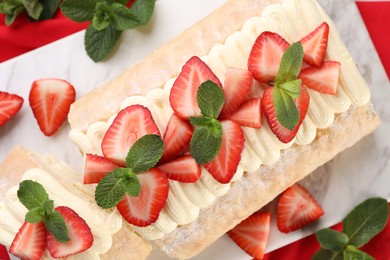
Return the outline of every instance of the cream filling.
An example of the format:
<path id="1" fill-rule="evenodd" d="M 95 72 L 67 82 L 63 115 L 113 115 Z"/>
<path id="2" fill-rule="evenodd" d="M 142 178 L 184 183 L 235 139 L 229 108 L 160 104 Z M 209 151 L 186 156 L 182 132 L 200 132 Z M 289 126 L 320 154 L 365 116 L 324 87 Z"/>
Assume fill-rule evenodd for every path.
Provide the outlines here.
<path id="1" fill-rule="evenodd" d="M 261 129 L 255 129 L 243 127 L 246 141 L 240 164 L 232 182 L 240 179 L 243 172 L 254 172 L 262 165 L 272 165 L 280 158 L 280 150 L 289 148 L 293 144 L 303 145 L 310 144 L 315 138 L 317 129 L 326 128 L 332 125 L 335 113 L 340 113 L 347 110 L 351 105 L 362 106 L 370 100 L 370 92 L 347 50 L 341 41 L 331 20 L 318 6 L 314 1 L 306 0 L 286 0 L 281 4 L 269 5 L 264 11 L 261 17 L 255 17 L 248 19 L 241 31 L 236 32 L 227 38 L 224 45 L 215 46 L 208 55 L 200 58 L 209 66 L 223 83 L 226 67 L 236 67 L 246 69 L 249 52 L 257 36 L 264 31 L 273 31 L 278 33 L 289 42 L 297 41 L 317 27 L 321 22 L 326 21 L 330 26 L 330 32 L 326 59 L 341 61 L 341 71 L 337 93 L 333 96 L 319 93 L 309 89 L 311 100 L 307 115 L 301 126 L 295 139 L 287 144 L 281 143 L 271 131 L 265 119 Z M 202 175 L 198 182 L 191 184 L 180 183 L 170 180 L 170 191 L 167 203 L 156 223 L 144 228 L 134 227 L 135 230 L 145 238 L 151 240 L 158 239 L 171 232 L 179 225 L 184 225 L 190 223 L 196 219 L 201 208 L 209 206 L 216 198 L 225 194 L 230 189 L 230 184 L 221 184 L 214 180 L 210 173 L 202 167 Z M 122 108 L 135 104 L 140 104 L 149 108 L 162 135 L 172 112 L 169 102 L 169 93 L 175 78 L 167 82 L 163 88 L 151 90 L 144 96 L 133 96 L 126 99 L 122 104 Z M 97 122 L 91 125 L 86 133 L 76 130 L 70 131 L 70 137 L 79 148 L 85 153 L 102 154 L 100 146 L 103 137 L 116 115 L 114 115 L 106 122 Z"/>

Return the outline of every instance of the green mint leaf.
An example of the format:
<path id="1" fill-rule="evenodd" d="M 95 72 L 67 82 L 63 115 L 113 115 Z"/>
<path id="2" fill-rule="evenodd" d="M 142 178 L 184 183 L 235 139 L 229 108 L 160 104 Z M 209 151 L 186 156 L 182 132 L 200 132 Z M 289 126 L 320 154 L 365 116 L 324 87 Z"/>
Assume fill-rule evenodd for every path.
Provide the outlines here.
<path id="1" fill-rule="evenodd" d="M 134 14 L 136 14 L 140 23 L 140 25 L 144 25 L 148 23 L 152 16 L 154 11 L 155 1 L 156 0 L 136 0 L 132 5 L 130 9 Z"/>
<path id="2" fill-rule="evenodd" d="M 25 217 L 25 221 L 31 223 L 36 223 L 40 222 L 44 220 L 45 214 L 44 210 L 40 207 L 39 207 L 31 209 L 31 210 L 27 213 Z"/>
<path id="3" fill-rule="evenodd" d="M 39 18 L 39 20 L 44 20 L 52 18 L 58 9 L 61 0 L 40 0 L 40 1 L 43 6 L 43 10 Z"/>
<path id="4" fill-rule="evenodd" d="M 213 118 L 217 118 L 221 110 L 224 103 L 224 95 L 223 91 L 217 84 L 210 80 L 202 83 L 197 93 L 197 102 L 203 116 L 205 116 Z"/>
<path id="5" fill-rule="evenodd" d="M 113 23 L 116 29 L 119 30 L 124 30 L 133 29 L 140 25 L 140 22 L 136 14 L 134 14 L 132 10 L 121 4 L 117 3 L 113 3 L 111 6 L 114 15 L 113 16 Z"/>
<path id="6" fill-rule="evenodd" d="M 195 128 L 190 144 L 190 148 L 191 154 L 198 164 L 204 164 L 209 162 L 213 160 L 218 153 L 221 147 L 222 141 L 222 136 L 223 132 L 221 124 L 216 119 L 214 127 L 203 126 L 199 126 Z"/>
<path id="7" fill-rule="evenodd" d="M 325 228 L 316 232 L 315 235 L 322 248 L 330 250 L 334 252 L 342 252 L 347 244 L 348 244 L 348 236 L 343 233 L 337 231 L 329 228 Z"/>
<path id="8" fill-rule="evenodd" d="M 50 215 L 53 212 L 54 208 L 54 201 L 52 200 L 47 200 L 42 203 L 42 207 L 41 207 L 43 211 L 44 211 L 46 215 Z"/>
<path id="9" fill-rule="evenodd" d="M 55 237 L 58 242 L 67 242 L 70 240 L 68 236 L 68 230 L 65 221 L 63 217 L 59 212 L 54 210 L 47 218 L 45 222 L 46 229 L 55 236 Z"/>
<path id="10" fill-rule="evenodd" d="M 134 173 L 139 173 L 147 170 L 153 167 L 157 164 L 161 157 L 164 149 L 164 143 L 158 135 L 149 134 L 151 135 L 146 135 L 137 140 L 132 146 L 129 151 L 126 158 L 126 167 L 131 168 Z"/>
<path id="11" fill-rule="evenodd" d="M 282 83 L 277 85 L 277 87 L 279 87 L 281 89 L 288 95 L 292 98 L 295 99 L 299 97 L 300 93 L 301 79 L 296 79 L 298 80 L 293 80 Z"/>
<path id="12" fill-rule="evenodd" d="M 300 117 L 300 114 L 298 109 L 291 96 L 287 95 L 284 91 L 279 89 L 278 87 L 274 87 L 273 90 L 273 99 L 275 107 L 276 112 L 276 116 L 281 125 L 290 130 L 294 129 L 297 125 Z"/>
<path id="13" fill-rule="evenodd" d="M 15 20 L 18 15 L 24 10 L 26 9 L 22 6 L 21 6 L 17 8 L 11 13 L 13 14 L 6 14 L 5 21 L 6 25 L 8 26 L 12 24 Z"/>
<path id="14" fill-rule="evenodd" d="M 130 0 L 106 0 L 107 2 L 112 3 L 118 3 L 122 5 L 126 6 L 129 1 Z"/>
<path id="15" fill-rule="evenodd" d="M 108 57 L 108 56 L 114 48 L 122 32 L 115 29 L 112 24 L 106 28 L 100 31 L 94 29 L 92 25 L 89 26 L 86 31 L 85 36 L 84 42 L 87 53 L 92 60 L 96 62 L 101 61 Z"/>
<path id="16" fill-rule="evenodd" d="M 141 189 L 141 185 L 138 178 L 136 174 L 132 173 L 126 176 L 125 184 L 126 186 L 126 191 L 130 196 L 137 197 L 139 196 Z"/>
<path id="17" fill-rule="evenodd" d="M 388 220 L 389 210 L 387 201 L 385 199 L 374 197 L 366 200 L 358 205 L 344 218 L 343 223 L 343 232 L 348 235 L 349 239 L 349 244 L 358 247 L 360 247 L 368 242 L 373 237 L 381 231 L 382 231 L 386 224 Z"/>
<path id="18" fill-rule="evenodd" d="M 48 195 L 43 186 L 37 182 L 30 180 L 25 180 L 19 184 L 19 188 L 17 192 L 17 195 L 21 203 L 29 210 L 33 209 L 34 208 L 41 207 L 42 203 L 47 200 L 49 199 Z"/>
<path id="19" fill-rule="evenodd" d="M 99 183 L 96 188 L 95 193 L 95 199 L 98 205 L 102 208 L 110 208 L 114 207 L 122 200 L 126 193 L 126 183 L 124 177 L 117 177 L 116 175 L 122 176 L 123 172 L 122 171 L 123 168 L 118 168 L 111 172 L 106 175 Z"/>
<path id="20" fill-rule="evenodd" d="M 95 9 L 96 1 L 97 0 L 64 0 L 60 6 L 60 8 L 64 15 L 70 19 L 77 22 L 91 21 L 93 18 Z"/>
<path id="21" fill-rule="evenodd" d="M 100 31 L 106 28 L 110 25 L 111 21 L 111 17 L 113 17 L 113 12 L 109 6 L 104 2 L 100 2 L 96 4 L 95 11 L 92 21 L 92 25 L 94 29 Z"/>
<path id="22" fill-rule="evenodd" d="M 23 5 L 22 0 L 8 0 L 10 1 L 2 2 L 0 4 L 0 13 L 6 14 L 5 15 L 5 22 L 7 26 L 11 25 L 19 14 L 24 10 L 25 10 L 25 7 Z"/>
<path id="23" fill-rule="evenodd" d="M 291 44 L 286 50 L 282 57 L 280 66 L 277 75 L 275 79 L 275 84 L 278 84 L 296 79 L 301 69 L 304 54 L 302 45 L 298 42 Z"/>
<path id="24" fill-rule="evenodd" d="M 29 16 L 35 20 L 38 20 L 43 10 L 43 5 L 37 0 L 23 0 L 23 4 Z"/>
<path id="25" fill-rule="evenodd" d="M 329 250 L 321 248 L 312 256 L 311 260 L 343 260 L 343 255 L 340 253 L 335 253 Z"/>
<path id="26" fill-rule="evenodd" d="M 355 247 L 350 245 L 348 245 L 344 252 L 343 251 L 344 260 L 375 260 L 373 257 Z"/>
<path id="27" fill-rule="evenodd" d="M 210 117 L 204 116 L 201 116 L 197 117 L 190 117 L 190 123 L 195 126 L 206 126 L 213 127 L 215 123 L 216 119 Z"/>

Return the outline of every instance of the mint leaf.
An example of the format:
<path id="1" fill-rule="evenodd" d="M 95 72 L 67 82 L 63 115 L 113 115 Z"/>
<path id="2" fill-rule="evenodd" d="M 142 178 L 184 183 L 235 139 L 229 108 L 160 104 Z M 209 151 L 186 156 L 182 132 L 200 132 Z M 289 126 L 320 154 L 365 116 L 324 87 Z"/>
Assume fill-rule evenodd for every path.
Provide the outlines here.
<path id="1" fill-rule="evenodd" d="M 217 84 L 210 80 L 202 83 L 198 90 L 197 95 L 197 99 L 198 105 L 201 111 L 202 115 L 213 118 L 217 118 L 221 110 L 224 103 L 224 95 L 223 91 Z"/>
<path id="2" fill-rule="evenodd" d="M 135 15 L 137 15 L 140 25 L 144 25 L 148 23 L 152 16 L 154 11 L 155 1 L 156 0 L 136 0 L 132 5 L 130 9 Z"/>
<path id="3" fill-rule="evenodd" d="M 120 30 L 124 30 L 133 29 L 140 25 L 140 22 L 136 14 L 133 13 L 133 11 L 129 9 L 125 6 L 117 3 L 113 3 L 111 6 L 113 14 L 112 18 L 115 29 Z"/>
<path id="4" fill-rule="evenodd" d="M 61 1 L 62 0 L 40 0 L 40 1 L 43 6 L 43 10 L 39 18 L 39 20 L 44 20 L 52 18 L 55 13 L 57 10 Z"/>
<path id="5" fill-rule="evenodd" d="M 126 158 L 126 167 L 131 168 L 134 173 L 139 173 L 147 170 L 153 167 L 157 164 L 161 157 L 164 149 L 164 143 L 158 135 L 149 134 L 151 135 L 146 135 L 142 137 L 135 142 L 130 149 Z"/>
<path id="6" fill-rule="evenodd" d="M 344 218 L 343 223 L 343 232 L 349 236 L 349 244 L 358 247 L 360 247 L 365 244 L 373 237 L 381 231 L 382 231 L 386 224 L 388 220 L 389 211 L 388 204 L 386 200 L 382 198 L 371 198 L 366 200 L 358 205 Z"/>
<path id="7" fill-rule="evenodd" d="M 273 99 L 276 112 L 276 116 L 278 120 L 281 124 L 284 127 L 290 130 L 293 130 L 297 125 L 300 117 L 300 113 L 291 96 L 287 95 L 284 91 L 279 89 L 278 87 L 274 87 L 273 90 Z"/>
<path id="8" fill-rule="evenodd" d="M 100 2 L 96 4 L 95 11 L 92 21 L 92 25 L 94 29 L 100 31 L 106 28 L 110 25 L 111 21 L 111 17 L 114 15 L 110 7 L 104 2 Z"/>
<path id="9" fill-rule="evenodd" d="M 50 215 L 53 211 L 54 209 L 54 201 L 52 200 L 47 200 L 43 202 L 41 207 L 43 211 L 44 211 L 46 215 Z"/>
<path id="10" fill-rule="evenodd" d="M 312 256 L 311 260 L 343 260 L 343 255 L 340 253 L 335 253 L 329 250 L 321 248 Z"/>
<path id="11" fill-rule="evenodd" d="M 5 18 L 5 22 L 7 26 L 11 25 L 14 21 L 15 19 L 25 8 L 23 5 L 22 0 L 7 0 L 9 1 L 1 2 L 0 5 L 0 13 L 2 13 L 6 15 Z"/>
<path id="12" fill-rule="evenodd" d="M 6 25 L 8 26 L 12 24 L 15 20 L 18 15 L 25 9 L 23 6 L 21 6 L 19 7 L 14 9 L 11 14 L 6 14 L 5 21 Z"/>
<path id="13" fill-rule="evenodd" d="M 23 4 L 29 16 L 35 20 L 38 20 L 43 10 L 43 5 L 37 0 L 23 0 Z"/>
<path id="14" fill-rule="evenodd" d="M 298 80 L 293 80 L 282 83 L 277 85 L 280 89 L 284 90 L 284 92 L 292 98 L 295 99 L 299 97 L 300 93 L 301 79 L 296 79 Z"/>
<path id="15" fill-rule="evenodd" d="M 213 118 L 205 116 L 201 116 L 197 117 L 190 117 L 190 123 L 195 126 L 206 126 L 213 127 L 213 126 L 217 120 Z"/>
<path id="16" fill-rule="evenodd" d="M 215 124 L 213 127 L 201 126 L 195 128 L 190 144 L 190 148 L 191 154 L 198 164 L 204 164 L 209 162 L 213 160 L 218 153 L 221 147 L 222 141 L 222 136 L 223 132 L 222 127 L 219 121 L 215 120 Z"/>
<path id="17" fill-rule="evenodd" d="M 42 203 L 47 200 L 49 199 L 48 195 L 43 186 L 37 182 L 30 180 L 25 180 L 19 184 L 19 188 L 17 192 L 17 195 L 21 203 L 29 210 L 33 209 L 34 208 L 41 207 Z"/>
<path id="18" fill-rule="evenodd" d="M 41 207 L 37 207 L 32 209 L 27 213 L 25 217 L 25 221 L 31 223 L 36 223 L 40 222 L 44 220 L 45 213 L 43 209 Z"/>
<path id="19" fill-rule="evenodd" d="M 344 260 L 375 260 L 373 257 L 355 247 L 350 245 L 343 251 Z"/>
<path id="20" fill-rule="evenodd" d="M 87 28 L 84 41 L 86 50 L 90 58 L 96 62 L 101 61 L 106 58 L 107 58 L 115 46 L 122 32 L 115 29 L 112 24 L 106 28 L 100 31 L 96 30 L 91 25 Z"/>
<path id="21" fill-rule="evenodd" d="M 111 172 L 105 175 L 105 176 L 99 183 L 96 188 L 95 193 L 95 199 L 98 205 L 102 208 L 110 208 L 114 207 L 122 200 L 126 193 L 126 185 L 125 178 L 121 177 L 117 177 L 116 175 L 122 176 L 123 172 L 122 173 L 123 168 L 118 168 Z"/>
<path id="22" fill-rule="evenodd" d="M 286 50 L 282 57 L 279 69 L 275 79 L 275 84 L 278 84 L 296 79 L 301 69 L 304 54 L 302 45 L 298 42 L 296 42 L 289 46 Z"/>
<path id="23" fill-rule="evenodd" d="M 118 3 L 125 6 L 130 1 L 128 0 L 106 0 L 107 2 L 114 3 Z"/>
<path id="24" fill-rule="evenodd" d="M 343 251 L 343 250 L 348 243 L 348 236 L 343 233 L 337 231 L 329 228 L 325 228 L 316 232 L 315 235 L 322 248 L 330 250 L 334 252 L 339 252 Z"/>
<path id="25" fill-rule="evenodd" d="M 67 242 L 70 240 L 68 236 L 68 230 L 65 221 L 63 217 L 59 212 L 54 210 L 48 217 L 45 222 L 46 229 L 52 234 L 53 234 L 57 241 L 60 242 Z"/>
<path id="26" fill-rule="evenodd" d="M 76 22 L 80 22 L 89 21 L 93 19 L 95 8 L 96 0 L 64 0 L 60 6 L 60 8 L 64 15 L 70 19 Z"/>
<path id="27" fill-rule="evenodd" d="M 137 197 L 139 196 L 141 189 L 141 185 L 138 178 L 136 174 L 132 173 L 128 175 L 127 175 L 125 180 L 126 190 L 126 191 L 130 196 Z"/>

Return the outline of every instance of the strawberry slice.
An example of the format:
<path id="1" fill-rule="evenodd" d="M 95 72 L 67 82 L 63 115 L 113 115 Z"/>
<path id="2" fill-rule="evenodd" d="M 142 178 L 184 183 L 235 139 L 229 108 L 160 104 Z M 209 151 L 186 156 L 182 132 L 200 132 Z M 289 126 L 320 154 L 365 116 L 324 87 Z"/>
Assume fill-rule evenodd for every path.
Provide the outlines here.
<path id="1" fill-rule="evenodd" d="M 120 111 L 107 131 L 103 139 L 101 146 L 104 157 L 109 160 L 121 166 L 125 166 L 125 159 L 131 146 L 141 137 L 148 134 L 153 134 L 160 135 L 159 129 L 155 123 L 149 110 L 141 105 L 132 105 Z"/>
<path id="2" fill-rule="evenodd" d="M 298 184 L 294 184 L 294 185 L 285 190 L 280 197 L 277 208 L 277 224 L 278 228 L 281 232 L 288 233 L 299 229 L 303 227 L 316 220 L 325 213 L 317 202 L 305 188 Z"/>
<path id="3" fill-rule="evenodd" d="M 17 95 L 4 92 L 0 91 L 0 126 L 2 126 L 7 122 L 20 110 L 22 106 L 24 101 L 23 98 Z"/>
<path id="4" fill-rule="evenodd" d="M 193 129 L 190 123 L 180 118 L 176 114 L 172 114 L 171 118 L 168 123 L 164 136 L 163 140 L 164 144 L 164 149 L 163 154 L 160 161 L 167 161 L 171 160 L 175 158 L 182 153 L 185 148 L 189 145 L 192 135 Z"/>
<path id="5" fill-rule="evenodd" d="M 321 23 L 315 30 L 301 39 L 300 42 L 302 45 L 304 52 L 304 61 L 311 65 L 319 67 L 323 63 L 325 56 L 328 41 L 329 29 L 329 25 L 325 22 Z"/>
<path id="6" fill-rule="evenodd" d="M 94 239 L 91 230 L 85 221 L 73 210 L 64 206 L 60 206 L 55 208 L 63 217 L 65 221 L 68 231 L 68 237 L 71 239 L 67 242 L 63 243 L 59 242 L 55 239 L 54 235 L 48 232 L 47 239 L 47 245 L 50 255 L 55 258 L 61 258 L 80 253 L 88 249 L 92 246 Z"/>
<path id="7" fill-rule="evenodd" d="M 158 166 L 159 169 L 165 172 L 168 178 L 174 180 L 181 182 L 188 183 L 192 183 L 197 181 L 200 177 L 201 173 L 201 167 L 197 164 L 195 159 L 190 155 L 185 155 L 176 159 Z"/>
<path id="8" fill-rule="evenodd" d="M 223 129 L 222 144 L 219 152 L 215 158 L 210 162 L 204 165 L 205 167 L 216 180 L 221 183 L 225 184 L 230 182 L 236 171 L 239 163 L 241 159 L 241 154 L 244 147 L 245 138 L 244 137 L 243 131 L 240 125 L 234 122 L 229 120 L 221 121 L 222 129 Z"/>
<path id="9" fill-rule="evenodd" d="M 10 253 L 22 259 L 31 260 L 37 260 L 41 259 L 44 252 L 46 248 L 46 238 L 47 234 L 45 225 L 43 222 L 35 223 L 24 222 L 24 223 L 16 235 L 10 247 Z"/>
<path id="10" fill-rule="evenodd" d="M 252 72 L 254 78 L 259 81 L 267 83 L 274 80 L 276 76 L 279 69 L 282 56 L 285 51 L 289 46 L 288 42 L 276 33 L 266 31 L 260 34 L 256 40 L 251 50 L 248 61 L 248 70 Z"/>
<path id="11" fill-rule="evenodd" d="M 239 124 L 243 126 L 254 128 L 260 128 L 262 124 L 261 103 L 261 98 L 253 98 L 246 101 L 240 106 L 236 112 L 231 115 L 228 119 L 234 121 Z"/>
<path id="12" fill-rule="evenodd" d="M 118 203 L 117 208 L 123 217 L 131 224 L 141 227 L 147 226 L 154 222 L 158 219 L 159 215 L 165 204 L 168 197 L 169 186 L 169 182 L 164 172 L 156 168 L 155 168 L 137 175 L 141 185 L 141 191 L 138 197 L 133 197 L 126 194 L 124 198 Z"/>
<path id="13" fill-rule="evenodd" d="M 330 94 L 334 95 L 336 93 L 337 89 L 340 71 L 341 64 L 336 61 L 327 61 L 323 63 L 321 67 L 309 67 L 302 70 L 298 76 L 302 80 L 302 84 L 309 88 L 325 94 Z"/>
<path id="14" fill-rule="evenodd" d="M 120 167 L 118 165 L 110 161 L 103 157 L 96 155 L 89 154 L 87 153 L 85 157 L 85 164 L 84 169 L 83 184 L 92 184 L 99 183 L 104 176 L 108 173 Z"/>
<path id="15" fill-rule="evenodd" d="M 243 221 L 234 228 L 227 233 L 230 238 L 242 249 L 250 256 L 256 259 L 263 259 L 268 240 L 270 230 L 271 218 L 271 214 L 268 212 L 257 212 L 252 215 Z"/>
<path id="16" fill-rule="evenodd" d="M 281 142 L 286 143 L 290 142 L 295 136 L 300 126 L 306 115 L 309 106 L 310 96 L 306 88 L 301 86 L 300 90 L 300 94 L 298 98 L 294 100 L 294 104 L 295 103 L 300 113 L 300 117 L 297 126 L 292 130 L 285 128 L 278 120 L 276 116 L 276 111 L 273 99 L 273 87 L 268 87 L 265 91 L 262 98 L 262 109 L 269 125 L 271 129 Z"/>
<path id="17" fill-rule="evenodd" d="M 239 106 L 243 103 L 251 89 L 252 84 L 253 82 L 253 78 L 252 73 L 247 70 L 235 68 L 229 67 L 231 68 L 227 68 L 223 87 L 224 91 L 225 102 L 219 116 L 221 118 L 226 118 L 238 109 Z"/>
<path id="18" fill-rule="evenodd" d="M 75 97 L 76 95 L 74 87 L 67 81 L 59 79 L 42 79 L 33 82 L 29 97 L 29 102 L 35 117 L 42 132 L 47 136 L 51 136 L 56 132 L 66 119 L 70 109 L 71 104 L 75 101 Z"/>
<path id="19" fill-rule="evenodd" d="M 201 84 L 206 81 L 210 80 L 214 82 L 221 87 L 222 86 L 219 80 L 207 65 L 197 56 L 193 56 L 193 57 L 189 59 L 183 67 L 179 75 L 175 81 L 171 90 L 169 99 L 172 108 L 178 116 L 184 119 L 187 119 L 191 116 L 197 116 L 201 115 L 196 98 L 198 90 Z"/>

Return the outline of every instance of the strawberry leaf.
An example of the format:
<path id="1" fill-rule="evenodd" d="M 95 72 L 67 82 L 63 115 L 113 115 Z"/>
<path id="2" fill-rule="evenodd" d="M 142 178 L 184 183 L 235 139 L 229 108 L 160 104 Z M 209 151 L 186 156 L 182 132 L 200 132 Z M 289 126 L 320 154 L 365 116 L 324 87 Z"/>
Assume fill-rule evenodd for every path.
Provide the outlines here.
<path id="1" fill-rule="evenodd" d="M 275 85 L 279 84 L 296 79 L 301 69 L 304 54 L 302 45 L 298 42 L 291 44 L 286 50 L 282 57 L 279 69 L 275 79 Z"/>
<path id="2" fill-rule="evenodd" d="M 41 207 L 44 202 L 49 199 L 49 197 L 43 186 L 37 182 L 30 180 L 25 180 L 19 184 L 19 188 L 17 192 L 17 195 L 21 203 L 29 210 L 33 209 L 34 208 Z"/>
<path id="3" fill-rule="evenodd" d="M 57 241 L 62 242 L 67 242 L 70 240 L 68 236 L 68 230 L 64 219 L 61 214 L 57 211 L 54 210 L 48 217 L 45 221 L 45 225 L 48 231 L 52 234 L 53 234 Z"/>
<path id="4" fill-rule="evenodd" d="M 348 243 L 348 236 L 345 234 L 329 228 L 325 228 L 316 232 L 315 235 L 322 248 L 330 250 L 334 252 L 342 252 L 345 247 Z"/>
<path id="5" fill-rule="evenodd" d="M 223 91 L 217 84 L 210 80 L 202 83 L 197 93 L 197 102 L 203 116 L 211 117 L 216 119 L 219 115 L 221 110 L 224 103 L 224 95 Z"/>
<path id="6" fill-rule="evenodd" d="M 222 126 L 219 121 L 215 120 L 214 122 L 214 126 L 211 127 L 207 126 L 200 126 L 195 128 L 190 144 L 190 148 L 191 154 L 198 164 L 204 164 L 209 162 L 213 160 L 218 153 L 221 147 L 222 143 Z"/>
<path id="7" fill-rule="evenodd" d="M 285 91 L 279 89 L 278 87 L 274 87 L 273 90 L 273 100 L 276 112 L 276 116 L 281 125 L 290 130 L 294 129 L 297 125 L 300 117 L 300 114 L 298 109 L 291 96 L 290 96 L 284 92 Z"/>
<path id="8" fill-rule="evenodd" d="M 128 171 L 128 169 L 118 168 L 111 172 L 106 175 L 99 183 L 96 188 L 95 193 L 95 199 L 97 203 L 100 207 L 105 209 L 114 207 L 122 200 L 126 193 L 126 179 L 123 177 L 124 175 L 123 171 Z"/>

